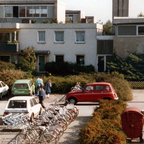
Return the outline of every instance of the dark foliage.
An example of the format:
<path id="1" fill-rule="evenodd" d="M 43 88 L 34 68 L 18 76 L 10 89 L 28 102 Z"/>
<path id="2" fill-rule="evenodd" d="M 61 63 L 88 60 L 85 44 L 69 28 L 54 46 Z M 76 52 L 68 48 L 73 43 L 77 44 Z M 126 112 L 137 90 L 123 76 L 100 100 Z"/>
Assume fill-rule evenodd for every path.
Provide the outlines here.
<path id="1" fill-rule="evenodd" d="M 123 74 L 125 78 L 126 79 L 130 81 L 143 81 L 144 79 L 144 54 L 139 54 L 128 52 L 128 54 L 129 54 L 127 58 L 123 58 L 119 57 L 116 53 L 113 54 L 113 58 L 112 61 L 107 63 L 108 70 L 109 68 L 110 70 L 111 71 L 118 71 L 118 72 Z"/>
<path id="2" fill-rule="evenodd" d="M 45 69 L 47 72 L 52 74 L 53 75 L 59 75 L 63 76 L 68 75 L 76 75 L 82 73 L 90 73 L 95 71 L 93 66 L 92 65 L 86 66 L 81 66 L 77 64 L 73 63 L 63 62 L 49 62 L 45 64 Z"/>

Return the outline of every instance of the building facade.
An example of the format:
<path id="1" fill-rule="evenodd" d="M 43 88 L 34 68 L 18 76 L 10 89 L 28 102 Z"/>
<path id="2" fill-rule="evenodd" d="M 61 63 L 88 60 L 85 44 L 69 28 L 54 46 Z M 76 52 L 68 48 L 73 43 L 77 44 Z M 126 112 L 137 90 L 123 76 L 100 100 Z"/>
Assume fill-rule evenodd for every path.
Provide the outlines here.
<path id="1" fill-rule="evenodd" d="M 35 0 L 37 1 L 29 0 L 24 1 L 20 0 L 16 1 L 12 0 L 13 1 L 6 0 L 4 1 L 0 0 L 0 60 L 7 61 L 17 64 L 19 60 L 18 55 L 19 52 L 27 47 L 33 48 L 37 58 L 37 62 L 36 71 L 39 72 L 45 72 L 44 66 L 46 62 L 50 62 L 54 61 L 56 62 L 60 61 L 64 61 L 86 65 L 93 65 L 96 71 L 101 71 L 100 66 L 98 69 L 98 63 L 102 60 L 99 59 L 97 54 L 98 50 L 102 44 L 99 44 L 99 48 L 97 49 L 98 44 L 97 41 L 97 36 L 102 35 L 102 31 L 103 27 L 102 24 L 94 23 L 65 23 L 65 17 L 67 16 L 65 12 L 65 4 L 61 3 L 57 0 Z M 58 21 L 58 23 L 50 23 L 55 17 Z M 103 65 L 105 71 L 106 64 Z M 89 19 L 94 19 L 93 17 L 89 17 Z M 100 51 L 99 54 L 103 54 Z"/>

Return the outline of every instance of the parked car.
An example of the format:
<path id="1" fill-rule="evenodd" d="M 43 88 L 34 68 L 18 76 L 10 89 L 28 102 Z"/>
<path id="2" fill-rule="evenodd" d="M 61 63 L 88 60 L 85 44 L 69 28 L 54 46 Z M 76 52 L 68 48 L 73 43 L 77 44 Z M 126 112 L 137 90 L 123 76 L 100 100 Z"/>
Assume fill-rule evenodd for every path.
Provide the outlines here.
<path id="1" fill-rule="evenodd" d="M 102 82 L 95 82 L 97 83 L 92 83 L 86 84 L 82 90 L 70 91 L 72 92 L 67 93 L 66 97 L 66 101 L 67 100 L 71 103 L 76 104 L 78 102 L 85 102 L 90 101 L 88 102 L 99 101 L 101 99 L 115 100 L 119 100 L 118 99 L 117 95 L 114 89 L 110 83 Z"/>
<path id="2" fill-rule="evenodd" d="M 22 113 L 29 114 L 29 117 L 32 122 L 33 118 L 39 114 L 41 114 L 42 108 L 40 103 L 37 103 L 36 99 L 34 97 L 30 96 L 31 97 L 24 96 L 18 97 L 20 96 L 16 96 L 11 98 L 10 98 L 7 103 L 5 108 L 3 116 L 4 116 L 10 113 L 14 114 L 18 113 Z"/>
<path id="3" fill-rule="evenodd" d="M 7 94 L 10 94 L 8 93 L 9 91 L 9 86 L 3 82 L 1 80 L 0 83 L 0 99 L 3 99 L 1 98 Z"/>
<path id="4" fill-rule="evenodd" d="M 27 79 L 23 79 L 19 80 L 16 80 L 13 85 L 12 87 L 11 94 L 14 96 L 21 96 L 22 94 L 22 96 L 26 95 L 31 96 L 35 94 L 35 86 L 32 82 L 31 80 Z"/>

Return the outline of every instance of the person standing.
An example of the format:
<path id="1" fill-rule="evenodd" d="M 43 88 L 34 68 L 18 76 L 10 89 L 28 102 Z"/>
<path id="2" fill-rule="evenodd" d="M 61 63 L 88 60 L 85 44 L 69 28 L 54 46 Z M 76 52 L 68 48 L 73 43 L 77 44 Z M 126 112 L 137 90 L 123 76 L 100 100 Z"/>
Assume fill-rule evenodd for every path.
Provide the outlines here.
<path id="1" fill-rule="evenodd" d="M 45 96 L 45 90 L 43 89 L 43 85 L 42 84 L 40 85 L 39 96 L 38 94 L 39 98 L 39 103 L 43 106 L 41 107 L 46 108 L 44 105 L 43 100 L 44 102 Z"/>
<path id="2" fill-rule="evenodd" d="M 51 92 L 51 86 L 52 88 L 51 80 L 49 78 L 45 84 L 45 89 L 47 98 L 49 98 L 49 96 Z"/>
<path id="3" fill-rule="evenodd" d="M 37 96 L 39 94 L 40 86 L 40 85 L 44 85 L 43 84 L 42 76 L 41 76 L 37 78 L 36 83 L 36 88 Z"/>

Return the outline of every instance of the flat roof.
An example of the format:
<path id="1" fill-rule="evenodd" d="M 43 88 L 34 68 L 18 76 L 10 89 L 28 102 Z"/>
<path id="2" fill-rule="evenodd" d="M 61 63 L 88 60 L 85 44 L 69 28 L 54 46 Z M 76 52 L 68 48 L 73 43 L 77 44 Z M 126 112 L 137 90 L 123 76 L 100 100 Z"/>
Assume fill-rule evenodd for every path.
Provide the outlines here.
<path id="1" fill-rule="evenodd" d="M 118 25 L 127 24 L 144 24 L 144 17 L 114 17 L 113 22 L 114 25 Z"/>

